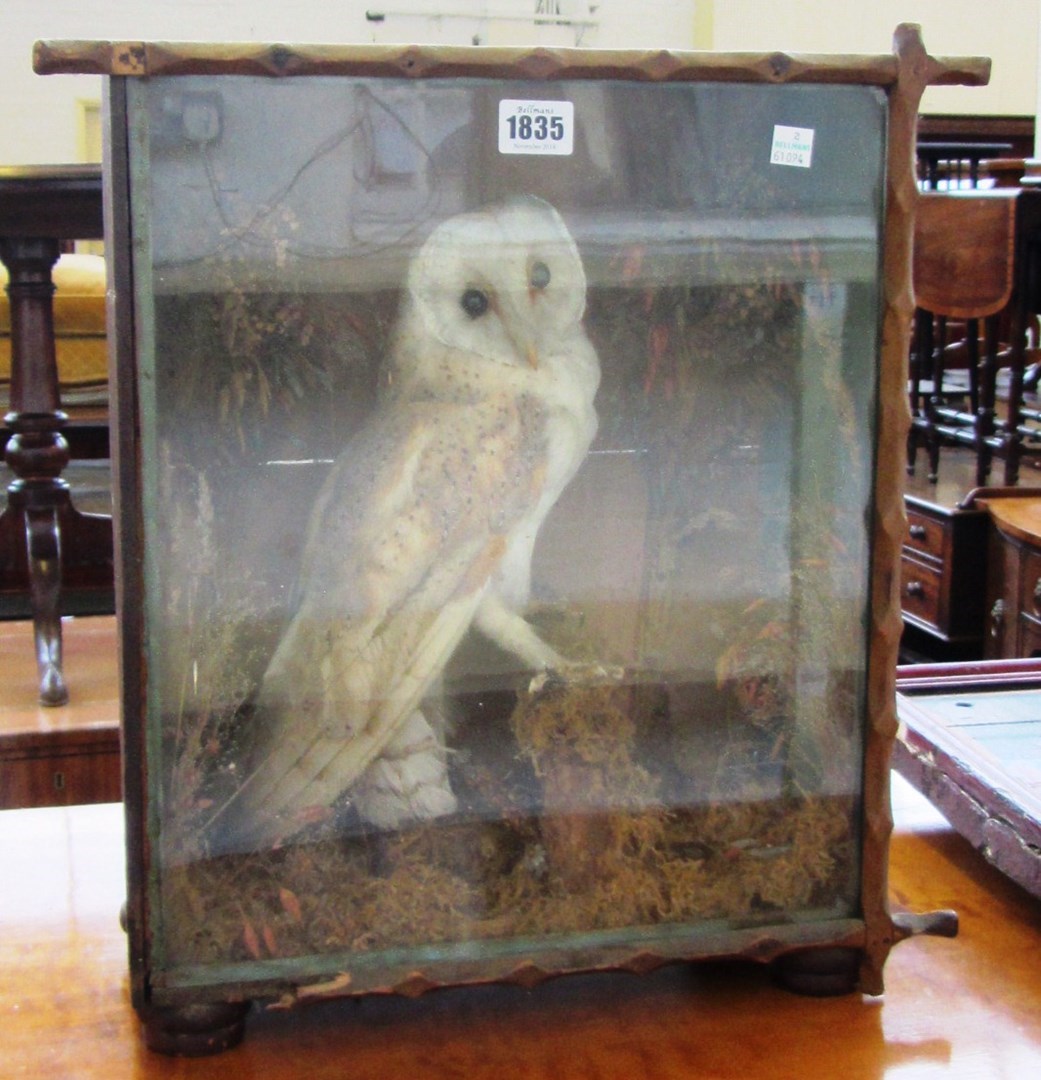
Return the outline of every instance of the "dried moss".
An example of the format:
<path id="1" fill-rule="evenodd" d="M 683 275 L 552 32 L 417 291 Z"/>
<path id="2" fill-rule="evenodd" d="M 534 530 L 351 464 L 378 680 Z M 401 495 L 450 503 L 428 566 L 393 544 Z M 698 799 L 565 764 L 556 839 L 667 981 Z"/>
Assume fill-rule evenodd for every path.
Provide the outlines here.
<path id="1" fill-rule="evenodd" d="M 636 758 L 641 714 L 632 710 L 633 688 L 605 682 L 586 686 L 552 685 L 537 695 L 521 695 L 510 719 L 518 754 L 529 759 L 541 790 L 538 812 L 483 819 L 472 816 L 423 824 L 389 836 L 362 832 L 264 853 L 198 861 L 167 870 L 163 885 L 169 947 L 176 962 L 213 962 L 577 932 L 723 918 L 739 921 L 844 902 L 855 876 L 850 798 L 793 798 L 681 807 L 660 804 L 656 778 Z"/>

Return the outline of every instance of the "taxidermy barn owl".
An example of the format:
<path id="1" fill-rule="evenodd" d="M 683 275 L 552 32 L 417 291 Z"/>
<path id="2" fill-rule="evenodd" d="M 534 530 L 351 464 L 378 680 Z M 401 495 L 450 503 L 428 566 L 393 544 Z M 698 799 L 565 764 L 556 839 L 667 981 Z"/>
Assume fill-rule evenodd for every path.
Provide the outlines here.
<path id="1" fill-rule="evenodd" d="M 409 264 L 404 301 L 382 372 L 380 404 L 334 464 L 313 508 L 298 587 L 298 603 L 262 680 L 255 709 L 260 744 L 240 789 L 214 823 L 215 847 L 258 848 L 291 836 L 346 795 L 362 819 L 383 828 L 453 812 L 457 804 L 448 779 L 443 732 L 435 711 L 425 706 L 458 644 L 473 625 L 535 672 L 567 666 L 521 615 L 529 597 L 533 547 L 540 526 L 587 453 L 598 424 L 593 404 L 600 364 L 582 326 L 587 284 L 578 251 L 558 212 L 541 200 L 525 198 L 448 219 L 433 231 Z"/>

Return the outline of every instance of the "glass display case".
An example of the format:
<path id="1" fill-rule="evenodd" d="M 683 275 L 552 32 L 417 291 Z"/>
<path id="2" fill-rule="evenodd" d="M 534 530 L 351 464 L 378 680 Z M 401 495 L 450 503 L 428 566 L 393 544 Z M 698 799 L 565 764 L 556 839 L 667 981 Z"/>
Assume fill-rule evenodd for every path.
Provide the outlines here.
<path id="1" fill-rule="evenodd" d="M 931 60 L 907 27 L 894 56 L 811 58 L 457 49 L 360 49 L 41 43 L 37 69 L 108 74 L 107 186 L 118 432 L 119 572 L 133 996 L 155 1048 L 191 1053 L 219 1048 L 240 1037 L 245 1004 L 503 980 L 530 986 L 553 974 L 738 955 L 773 964 L 797 990 L 878 992 L 889 945 L 916 929 L 950 930 L 949 917 L 893 920 L 884 897 L 898 580 L 914 112 L 926 81 L 980 81 L 986 63 Z"/>

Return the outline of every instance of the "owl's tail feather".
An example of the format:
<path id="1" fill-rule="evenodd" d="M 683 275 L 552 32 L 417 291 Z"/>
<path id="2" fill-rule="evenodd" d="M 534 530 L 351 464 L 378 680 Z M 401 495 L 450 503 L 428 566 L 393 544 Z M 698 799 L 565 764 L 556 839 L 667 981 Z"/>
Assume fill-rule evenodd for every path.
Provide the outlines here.
<path id="1" fill-rule="evenodd" d="M 416 710 L 410 716 L 397 735 L 358 779 L 351 796 L 359 814 L 363 819 L 380 828 L 395 829 L 410 821 L 425 820 L 454 812 L 458 805 L 449 782 L 445 748 L 441 736 L 435 731 L 422 712 Z"/>
<path id="2" fill-rule="evenodd" d="M 235 794 L 214 813 L 208 827 L 210 849 L 214 854 L 274 847 L 324 815 L 348 788 L 386 752 L 390 757 L 375 788 L 398 792 L 400 803 L 414 802 L 418 808 L 443 806 L 446 813 L 453 807 L 433 790 L 448 785 L 437 777 L 436 756 L 431 759 L 416 731 L 403 731 L 407 724 L 417 728 L 418 704 L 428 694 L 471 622 L 482 593 L 479 588 L 445 604 L 430 620 L 407 659 L 397 667 L 392 684 L 374 701 L 361 702 L 344 689 L 359 681 L 354 670 L 331 672 L 325 686 L 322 724 L 304 724 L 290 706 L 291 695 L 281 690 L 277 695 L 283 702 L 267 745 L 269 749 Z M 416 760 L 408 765 L 411 756 L 399 752 L 416 742 Z M 262 690 L 258 708 L 263 710 L 265 695 Z M 429 781 L 431 793 L 420 794 Z M 358 723 L 358 712 L 369 714 Z M 381 808 L 376 816 L 388 817 Z M 413 773 L 424 778 L 419 784 Z"/>

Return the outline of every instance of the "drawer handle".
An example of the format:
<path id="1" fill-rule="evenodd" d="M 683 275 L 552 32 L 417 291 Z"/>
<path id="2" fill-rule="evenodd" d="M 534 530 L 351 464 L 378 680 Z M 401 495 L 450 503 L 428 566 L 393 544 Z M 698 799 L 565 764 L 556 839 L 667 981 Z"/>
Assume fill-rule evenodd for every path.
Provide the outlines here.
<path id="1" fill-rule="evenodd" d="M 1033 602 L 1035 609 L 1041 608 L 1041 576 L 1035 582 L 1033 593 Z"/>
<path id="2" fill-rule="evenodd" d="M 912 540 L 925 540 L 927 537 L 927 529 L 924 525 L 918 524 L 910 525 L 909 533 Z"/>
<path id="3" fill-rule="evenodd" d="M 994 604 L 990 613 L 990 637 L 997 640 L 1001 635 L 1003 630 L 1005 610 L 1005 605 L 1003 599 L 998 599 Z"/>
<path id="4" fill-rule="evenodd" d="M 906 593 L 909 597 L 915 597 L 920 598 L 925 596 L 925 588 L 923 583 L 918 580 L 913 580 L 908 582 L 905 589 Z"/>

